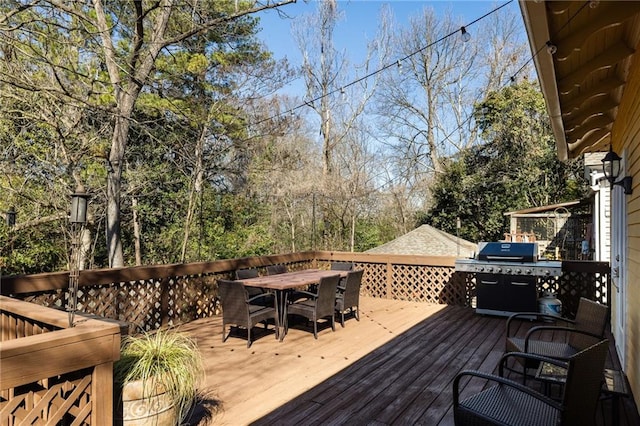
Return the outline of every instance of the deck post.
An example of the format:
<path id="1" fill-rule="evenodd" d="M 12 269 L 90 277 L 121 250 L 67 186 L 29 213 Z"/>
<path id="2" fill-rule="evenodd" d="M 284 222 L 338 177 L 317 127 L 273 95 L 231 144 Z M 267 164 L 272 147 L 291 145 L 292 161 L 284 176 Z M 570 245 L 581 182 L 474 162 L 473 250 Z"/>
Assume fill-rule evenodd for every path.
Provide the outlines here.
<path id="1" fill-rule="evenodd" d="M 92 393 L 92 419 L 91 424 L 98 426 L 108 426 L 113 424 L 114 393 L 113 390 L 113 362 L 95 365 L 92 376 L 92 387 L 94 391 Z"/>
<path id="2" fill-rule="evenodd" d="M 160 319 L 161 317 L 161 326 L 163 327 L 168 325 L 169 321 L 169 303 L 170 283 L 171 277 L 165 277 L 160 280 L 161 294 L 160 296 L 161 300 L 161 304 L 160 308 L 161 312 Z"/>
<path id="3" fill-rule="evenodd" d="M 386 293 L 387 297 L 385 298 L 392 299 L 393 297 L 393 265 L 391 262 L 387 262 L 386 265 L 386 272 L 387 270 L 386 279 L 386 289 L 387 287 Z"/>

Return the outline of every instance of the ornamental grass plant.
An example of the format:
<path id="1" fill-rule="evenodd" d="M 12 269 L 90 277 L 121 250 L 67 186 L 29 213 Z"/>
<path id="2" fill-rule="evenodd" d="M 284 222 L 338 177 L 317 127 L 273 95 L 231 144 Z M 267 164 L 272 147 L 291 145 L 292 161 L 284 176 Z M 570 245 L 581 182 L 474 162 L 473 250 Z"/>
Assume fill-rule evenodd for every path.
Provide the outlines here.
<path id="1" fill-rule="evenodd" d="M 204 374 L 202 359 L 196 344 L 191 338 L 177 331 L 169 329 L 165 329 L 146 333 L 138 336 L 125 336 L 122 342 L 121 359 L 114 364 L 114 380 L 123 387 L 128 383 L 140 380 L 144 385 L 143 396 L 149 397 L 159 392 L 166 392 L 175 407 L 176 417 L 176 424 L 180 423 L 187 415 L 196 397 L 197 387 Z"/>

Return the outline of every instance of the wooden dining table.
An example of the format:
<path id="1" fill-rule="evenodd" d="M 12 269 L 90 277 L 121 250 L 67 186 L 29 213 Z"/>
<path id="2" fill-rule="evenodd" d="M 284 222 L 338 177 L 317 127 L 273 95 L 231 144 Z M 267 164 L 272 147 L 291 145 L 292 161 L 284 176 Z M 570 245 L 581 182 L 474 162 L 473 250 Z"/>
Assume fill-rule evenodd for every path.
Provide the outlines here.
<path id="1" fill-rule="evenodd" d="M 285 296 L 288 291 L 299 288 L 318 283 L 322 278 L 339 275 L 341 277 L 346 277 L 349 271 L 311 269 L 295 271 L 236 280 L 246 286 L 252 287 L 256 287 L 273 290 L 276 298 L 276 307 L 280 324 L 279 336 L 281 342 L 284 338 L 285 330 L 285 322 L 287 318 L 286 300 Z"/>

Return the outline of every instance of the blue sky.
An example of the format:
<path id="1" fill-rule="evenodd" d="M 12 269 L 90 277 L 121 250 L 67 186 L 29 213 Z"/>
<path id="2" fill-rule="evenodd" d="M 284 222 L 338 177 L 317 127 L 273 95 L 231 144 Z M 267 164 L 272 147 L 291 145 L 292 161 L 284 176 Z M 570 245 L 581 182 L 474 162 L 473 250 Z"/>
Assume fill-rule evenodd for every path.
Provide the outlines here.
<path id="1" fill-rule="evenodd" d="M 442 15 L 449 12 L 463 24 L 468 24 L 499 6 L 503 5 L 508 0 L 498 1 L 488 1 L 484 0 L 470 1 L 443 1 L 393 0 L 389 1 L 369 0 L 338 0 L 338 8 L 343 12 L 343 19 L 339 21 L 334 31 L 334 44 L 337 50 L 346 52 L 347 56 L 355 63 L 365 54 L 367 41 L 375 36 L 378 25 L 378 15 L 382 4 L 389 4 L 392 8 L 396 23 L 400 27 L 406 27 L 411 16 L 417 15 L 426 7 L 433 8 L 437 15 Z M 278 59 L 286 57 L 293 66 L 298 66 L 302 63 L 299 50 L 291 34 L 291 22 L 297 17 L 308 14 L 312 14 L 317 8 L 317 0 L 304 1 L 298 0 L 296 4 L 290 4 L 280 9 L 292 19 L 283 19 L 274 11 L 267 11 L 260 14 L 260 25 L 262 29 L 259 36 Z M 517 1 L 513 1 L 503 9 L 510 9 L 516 16 L 521 17 Z M 474 27 L 472 24 L 468 29 L 473 36 Z M 292 87 L 292 92 L 297 91 Z"/>

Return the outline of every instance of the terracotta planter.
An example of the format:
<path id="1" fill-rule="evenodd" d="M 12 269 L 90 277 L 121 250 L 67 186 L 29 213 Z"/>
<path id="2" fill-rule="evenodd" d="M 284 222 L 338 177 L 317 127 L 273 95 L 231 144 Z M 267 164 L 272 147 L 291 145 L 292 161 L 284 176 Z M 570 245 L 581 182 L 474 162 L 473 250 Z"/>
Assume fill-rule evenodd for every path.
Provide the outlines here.
<path id="1" fill-rule="evenodd" d="M 117 423 L 126 426 L 172 426 L 176 424 L 176 409 L 169 397 L 161 386 L 150 386 L 140 381 L 128 382 L 122 389 L 121 399 L 117 400 L 121 408 L 116 414 Z"/>

